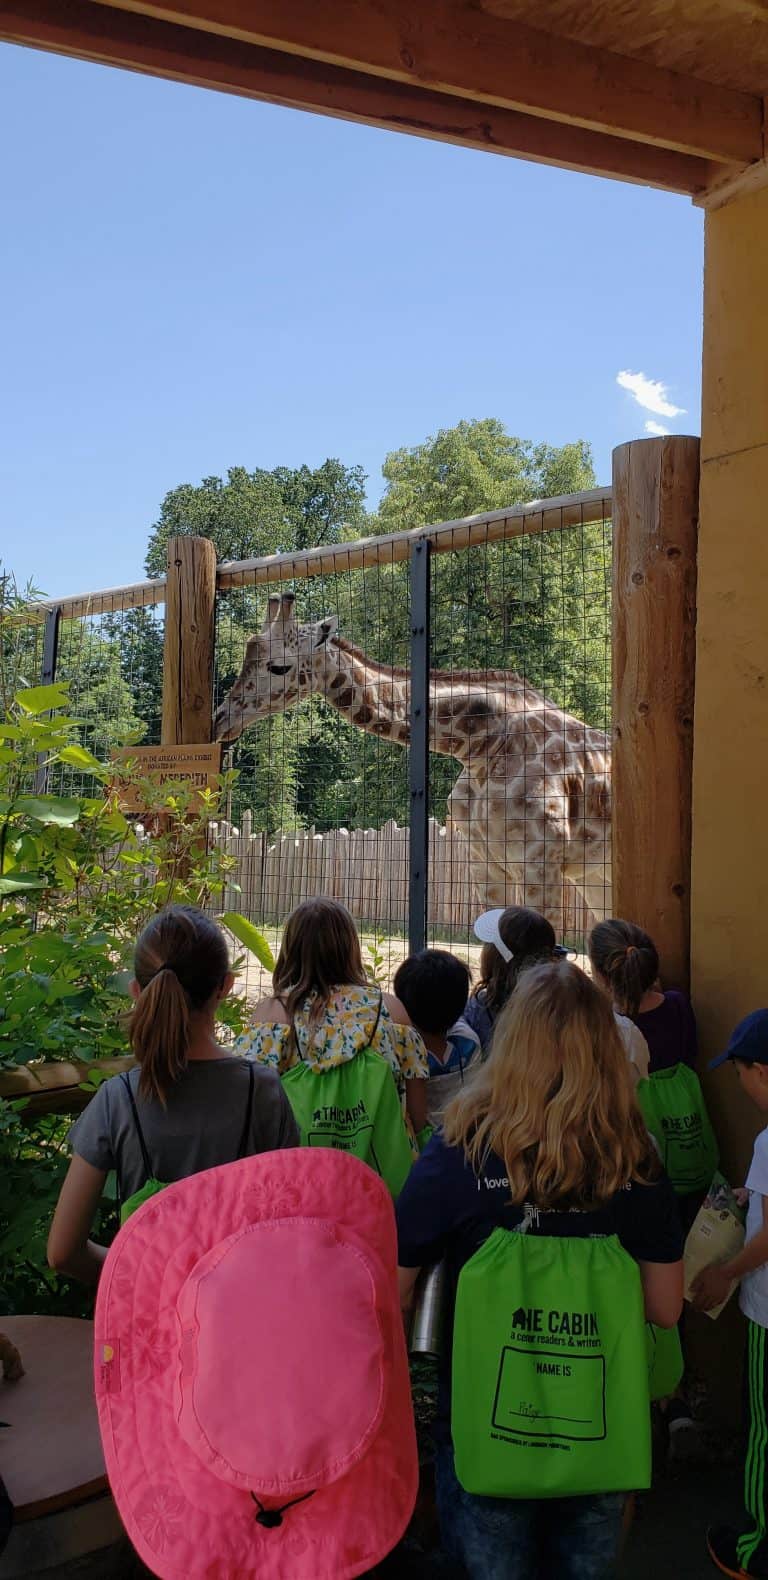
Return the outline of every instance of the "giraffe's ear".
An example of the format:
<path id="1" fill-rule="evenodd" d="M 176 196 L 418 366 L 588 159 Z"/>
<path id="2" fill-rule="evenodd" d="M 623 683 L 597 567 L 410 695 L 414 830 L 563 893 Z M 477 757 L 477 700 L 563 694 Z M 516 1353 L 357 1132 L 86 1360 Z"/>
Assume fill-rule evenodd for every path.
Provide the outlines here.
<path id="1" fill-rule="evenodd" d="M 316 627 L 314 646 L 319 647 L 325 644 L 329 638 L 335 631 L 338 625 L 338 618 L 334 615 L 325 618 L 319 622 Z"/>

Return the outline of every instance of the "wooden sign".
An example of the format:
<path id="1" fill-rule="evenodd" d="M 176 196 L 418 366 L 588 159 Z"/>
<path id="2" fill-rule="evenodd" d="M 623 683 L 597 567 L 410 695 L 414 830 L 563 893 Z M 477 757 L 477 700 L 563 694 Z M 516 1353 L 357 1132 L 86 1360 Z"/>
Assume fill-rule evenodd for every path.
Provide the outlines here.
<path id="1" fill-rule="evenodd" d="M 114 754 L 113 761 L 117 764 L 129 760 L 133 762 L 139 775 L 144 778 L 150 778 L 161 784 L 171 781 L 185 781 L 200 789 L 214 787 L 221 770 L 222 743 L 206 745 L 186 746 L 139 746 L 127 747 Z M 124 812 L 137 813 L 145 809 L 137 785 L 121 783 L 118 772 L 115 780 L 120 806 Z"/>

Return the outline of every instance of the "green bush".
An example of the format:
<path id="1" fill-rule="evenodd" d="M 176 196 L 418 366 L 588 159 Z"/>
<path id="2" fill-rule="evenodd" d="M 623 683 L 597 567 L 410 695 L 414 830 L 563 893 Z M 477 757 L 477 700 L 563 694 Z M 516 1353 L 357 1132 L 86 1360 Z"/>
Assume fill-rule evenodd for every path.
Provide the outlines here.
<path id="1" fill-rule="evenodd" d="M 114 767 L 99 762 L 78 740 L 82 722 L 67 715 L 68 687 L 56 685 L 17 690 L 0 725 L 0 1068 L 27 1067 L 33 1076 L 40 1060 L 78 1060 L 96 1066 L 85 1085 L 99 1084 L 98 1061 L 128 1053 L 125 1019 L 128 973 L 134 941 L 149 918 L 166 903 L 177 902 L 217 909 L 234 861 L 215 845 L 208 849 L 208 827 L 221 814 L 232 778 L 223 774 L 215 788 L 200 791 L 186 783 L 157 784 L 138 776 L 132 763 L 120 764 L 120 785 L 131 784 L 143 807 L 142 826 L 131 825 L 119 808 Z M 66 1165 L 67 1118 L 28 1114 L 29 1098 L 0 1103 L 0 1263 L 3 1267 L 1 1310 L 80 1310 L 88 1298 L 71 1289 L 65 1298 L 45 1263 L 45 1236 Z M 50 795 L 43 789 L 50 770 L 62 766 L 87 776 L 92 793 L 78 796 Z M 269 946 L 254 926 L 236 912 L 222 918 L 234 936 L 270 964 Z M 245 998 L 234 996 L 221 1003 L 221 1020 L 230 1036 L 245 1028 Z M 114 1214 L 108 1205 L 102 1209 L 102 1229 L 109 1227 Z"/>

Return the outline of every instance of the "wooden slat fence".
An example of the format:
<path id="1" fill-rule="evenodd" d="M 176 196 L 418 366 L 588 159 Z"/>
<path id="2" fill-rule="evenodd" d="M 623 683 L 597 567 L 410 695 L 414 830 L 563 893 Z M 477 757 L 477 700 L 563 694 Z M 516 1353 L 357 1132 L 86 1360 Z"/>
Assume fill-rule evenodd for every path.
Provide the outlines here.
<path id="1" fill-rule="evenodd" d="M 336 829 L 318 833 L 312 828 L 272 834 L 252 830 L 251 812 L 244 812 L 240 829 L 225 821 L 213 827 L 212 836 L 235 862 L 224 898 L 224 908 L 239 910 L 257 924 L 279 925 L 298 902 L 321 894 L 344 902 L 358 921 L 386 932 L 408 930 L 408 829 L 390 820 L 378 829 Z M 466 844 L 461 835 L 430 819 L 429 928 L 466 934 L 482 906 L 470 878 Z M 584 936 L 594 919 L 577 890 L 566 882 L 565 934 Z M 522 893 L 510 885 L 507 904 L 522 904 Z"/>

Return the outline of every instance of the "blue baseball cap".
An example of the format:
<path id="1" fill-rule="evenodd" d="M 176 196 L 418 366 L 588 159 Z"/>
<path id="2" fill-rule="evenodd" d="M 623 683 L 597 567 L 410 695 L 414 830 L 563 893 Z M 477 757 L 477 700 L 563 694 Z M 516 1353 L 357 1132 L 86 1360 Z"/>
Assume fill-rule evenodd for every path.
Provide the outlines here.
<path id="1" fill-rule="evenodd" d="M 757 1064 L 768 1065 L 768 1009 L 763 1008 L 752 1012 L 739 1023 L 733 1032 L 726 1050 L 710 1061 L 708 1068 L 711 1070 L 719 1067 L 730 1059 L 737 1059 L 749 1064 Z"/>

